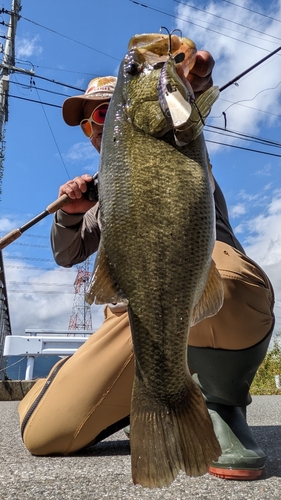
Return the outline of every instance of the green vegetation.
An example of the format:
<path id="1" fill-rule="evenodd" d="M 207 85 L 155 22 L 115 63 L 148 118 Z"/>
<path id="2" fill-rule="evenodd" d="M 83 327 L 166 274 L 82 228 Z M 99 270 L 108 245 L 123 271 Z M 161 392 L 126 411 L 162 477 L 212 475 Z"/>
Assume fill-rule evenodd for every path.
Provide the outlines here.
<path id="1" fill-rule="evenodd" d="M 275 340 L 272 348 L 268 352 L 263 362 L 260 366 L 251 387 L 250 391 L 252 395 L 268 395 L 277 394 L 281 395 L 281 389 L 277 389 L 275 382 L 274 375 L 280 375 L 280 384 L 281 382 L 281 347 L 280 343 Z"/>

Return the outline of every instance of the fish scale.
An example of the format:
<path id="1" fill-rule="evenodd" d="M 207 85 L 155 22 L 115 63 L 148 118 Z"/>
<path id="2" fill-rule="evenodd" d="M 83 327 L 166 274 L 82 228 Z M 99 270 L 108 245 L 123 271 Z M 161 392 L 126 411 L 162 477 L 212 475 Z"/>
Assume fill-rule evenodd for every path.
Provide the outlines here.
<path id="1" fill-rule="evenodd" d="M 161 71 L 147 64 L 143 55 L 133 48 L 122 62 L 115 91 L 108 110 L 103 136 L 99 177 L 99 189 L 101 212 L 101 241 L 94 275 L 87 300 L 95 303 L 127 301 L 135 355 L 135 375 L 131 405 L 130 432 L 133 482 L 143 486 L 158 487 L 169 485 L 181 468 L 189 475 L 198 475 L 206 473 L 212 461 L 220 455 L 220 447 L 215 436 L 202 394 L 191 378 L 187 364 L 187 345 L 190 326 L 197 321 L 215 313 L 221 305 L 223 298 L 221 281 L 212 261 L 212 254 L 215 238 L 213 195 L 209 178 L 204 139 L 202 134 L 182 149 L 176 146 L 173 135 L 165 135 L 162 140 L 157 137 L 158 131 L 167 127 L 166 119 L 159 111 L 157 87 Z M 127 71 L 139 65 L 139 73 L 132 75 Z"/>

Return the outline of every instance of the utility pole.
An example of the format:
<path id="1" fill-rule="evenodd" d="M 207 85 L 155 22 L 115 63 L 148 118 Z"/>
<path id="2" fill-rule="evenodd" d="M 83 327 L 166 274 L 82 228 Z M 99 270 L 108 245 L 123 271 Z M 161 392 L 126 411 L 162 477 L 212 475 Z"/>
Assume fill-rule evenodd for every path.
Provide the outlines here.
<path id="1" fill-rule="evenodd" d="M 2 62 L 0 66 L 0 196 L 2 192 L 3 167 L 5 152 L 5 125 L 8 120 L 8 100 L 10 75 L 15 65 L 15 39 L 17 22 L 19 18 L 19 13 L 21 9 L 21 0 L 12 0 L 12 8 L 10 13 L 10 19 L 8 25 L 5 24 L 8 28 L 6 37 L 5 48 L 1 43 L 0 50 L 3 54 Z M 5 368 L 6 362 L 3 357 L 3 349 L 5 337 L 11 334 L 11 330 L 6 285 L 5 280 L 4 265 L 1 250 L 0 253 L 0 379 L 3 379 L 3 369 Z M 0 14 L 7 13 L 6 9 L 1 9 Z"/>
<path id="2" fill-rule="evenodd" d="M 8 99 L 10 75 L 15 65 L 15 39 L 17 23 L 19 17 L 19 13 L 21 9 L 21 0 L 12 0 L 12 5 L 4 50 L 2 45 L 3 57 L 0 67 L 0 139 L 0 195 L 2 191 L 1 187 L 2 185 L 4 155 L 5 149 L 5 124 L 8 120 Z M 7 13 L 3 8 L 0 13 Z"/>

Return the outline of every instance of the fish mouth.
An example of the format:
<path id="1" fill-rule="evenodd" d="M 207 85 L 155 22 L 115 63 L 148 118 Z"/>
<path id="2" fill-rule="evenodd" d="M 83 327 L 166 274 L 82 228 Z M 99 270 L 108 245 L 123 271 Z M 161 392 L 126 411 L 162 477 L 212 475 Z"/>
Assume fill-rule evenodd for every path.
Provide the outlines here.
<path id="1" fill-rule="evenodd" d="M 192 88 L 187 79 L 187 75 L 194 65 L 197 51 L 195 44 L 192 40 L 172 34 L 148 34 L 136 35 L 129 41 L 129 47 L 132 51 L 137 50 L 144 58 L 147 64 L 155 70 L 159 70 L 160 74 L 158 84 L 158 102 L 166 123 L 165 127 L 159 125 L 156 135 L 158 137 L 163 135 L 169 130 L 181 127 L 187 123 L 192 111 L 191 107 L 194 100 L 194 96 Z"/>
<path id="2" fill-rule="evenodd" d="M 183 54 L 185 58 L 181 55 L 181 61 L 177 60 L 176 64 L 181 63 L 181 71 L 186 78 L 188 73 L 193 67 L 195 63 L 197 50 L 196 46 L 193 41 L 185 37 L 180 37 L 174 34 L 170 35 L 159 33 L 151 33 L 149 34 L 143 34 L 132 37 L 129 43 L 129 49 L 136 49 L 143 54 L 147 62 L 153 66 L 164 63 L 166 62 L 169 55 L 169 50 L 170 48 L 170 53 L 174 59 L 177 59 L 179 54 Z"/>
<path id="3" fill-rule="evenodd" d="M 193 67 L 197 50 L 195 44 L 189 39 L 172 34 L 151 34 L 136 35 L 129 41 L 129 51 L 126 57 L 124 69 L 129 76 L 141 78 L 151 71 L 155 76 L 150 80 L 156 83 L 155 90 L 152 97 L 145 96 L 142 101 L 141 96 L 136 96 L 136 100 L 127 102 L 126 111 L 129 120 L 131 120 L 136 129 L 158 138 L 186 122 L 191 114 L 191 108 L 190 101 L 194 98 L 192 89 L 186 78 L 190 69 Z M 178 120 L 178 110 L 176 110 L 176 118 L 172 108 L 179 108 L 178 101 L 180 101 L 180 116 Z M 168 105 L 166 96 L 175 101 L 175 105 Z M 171 117 L 171 107 L 173 118 Z"/>
<path id="4" fill-rule="evenodd" d="M 160 107 L 167 122 L 174 130 L 186 125 L 192 113 L 192 106 L 194 103 L 194 94 L 191 86 L 184 75 L 184 70 L 182 66 L 186 55 L 182 52 L 178 52 L 174 57 L 170 54 L 167 60 L 162 67 L 158 83 L 158 98 Z"/>

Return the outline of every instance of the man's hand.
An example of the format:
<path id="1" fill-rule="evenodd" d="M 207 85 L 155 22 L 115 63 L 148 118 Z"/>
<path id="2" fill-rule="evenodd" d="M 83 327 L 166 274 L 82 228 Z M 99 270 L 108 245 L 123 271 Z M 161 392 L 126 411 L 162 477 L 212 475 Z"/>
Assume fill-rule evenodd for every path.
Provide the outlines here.
<path id="1" fill-rule="evenodd" d="M 66 194 L 73 200 L 72 202 L 63 206 L 63 211 L 69 214 L 81 213 L 85 213 L 96 204 L 96 202 L 90 201 L 83 197 L 83 193 L 85 193 L 87 189 L 87 183 L 92 181 L 92 176 L 88 174 L 81 175 L 83 176 L 78 176 L 62 185 L 59 190 L 59 196 Z"/>
<path id="2" fill-rule="evenodd" d="M 195 94 L 196 98 L 203 92 L 209 88 L 213 85 L 212 72 L 215 62 L 212 56 L 209 52 L 202 50 L 198 50 L 195 63 L 192 69 L 187 76 L 187 79 L 191 85 Z"/>

